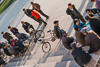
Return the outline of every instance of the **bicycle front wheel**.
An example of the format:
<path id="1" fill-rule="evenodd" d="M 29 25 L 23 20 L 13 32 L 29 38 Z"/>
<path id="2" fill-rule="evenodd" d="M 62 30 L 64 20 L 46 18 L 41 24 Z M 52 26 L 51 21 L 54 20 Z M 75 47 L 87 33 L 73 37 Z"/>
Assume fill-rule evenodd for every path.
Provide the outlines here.
<path id="1" fill-rule="evenodd" d="M 51 46 L 49 42 L 45 42 L 42 46 L 42 49 L 44 53 L 48 53 L 51 49 Z"/>
<path id="2" fill-rule="evenodd" d="M 35 36 L 37 39 L 42 38 L 46 37 L 45 36 L 45 34 L 42 30 L 38 30 L 35 35 Z"/>

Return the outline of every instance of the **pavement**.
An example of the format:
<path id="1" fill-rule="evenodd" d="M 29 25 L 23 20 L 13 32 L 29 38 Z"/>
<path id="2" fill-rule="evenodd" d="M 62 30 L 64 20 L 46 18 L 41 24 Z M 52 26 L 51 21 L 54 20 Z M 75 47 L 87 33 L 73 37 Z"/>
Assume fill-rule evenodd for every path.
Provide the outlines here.
<path id="1" fill-rule="evenodd" d="M 30 51 L 32 52 L 32 55 L 31 55 L 28 53 L 24 56 L 10 59 L 8 63 L 5 67 L 79 67 L 75 61 L 74 60 L 71 54 L 71 51 L 68 50 L 63 47 L 62 42 L 58 39 L 54 42 L 50 42 L 51 46 L 51 50 L 50 52 L 45 54 L 45 52 L 44 54 L 42 50 L 42 46 L 41 44 L 33 43 L 32 43 L 30 47 Z M 49 15 L 50 18 L 49 19 L 47 22 L 47 26 L 45 28 L 44 25 L 41 25 L 39 29 L 40 30 L 44 30 L 45 34 L 45 38 L 51 37 L 50 36 L 50 34 L 46 32 L 50 29 L 53 30 L 54 26 L 53 22 L 56 20 L 59 20 L 59 26 L 66 31 L 67 31 L 69 36 L 76 37 L 74 36 L 75 32 L 73 28 L 73 22 L 70 16 L 66 14 L 66 10 L 68 7 L 68 3 L 70 3 L 74 4 L 76 8 L 80 11 L 80 13 L 84 16 L 86 15 L 86 11 L 84 11 L 88 8 L 95 8 L 95 4 L 90 2 L 89 0 L 47 0 L 49 1 L 45 0 L 35 0 L 33 1 L 40 4 L 41 6 L 41 8 L 45 14 Z M 21 23 L 19 22 L 24 21 L 26 21 L 33 25 L 33 26 L 36 30 L 38 26 L 38 23 L 32 19 L 26 16 L 22 10 L 24 8 L 28 9 L 27 8 L 31 9 L 32 7 L 31 5 L 30 7 L 30 2 L 34 0 L 16 0 L 1 16 L 0 14 L 0 30 L 1 28 L 0 32 L 3 31 L 7 31 L 11 33 L 7 28 L 8 25 L 10 25 L 14 27 L 17 27 L 19 31 L 19 32 L 24 33 L 26 33 L 27 34 L 22 27 Z M 0 35 L 1 40 L 0 41 L 5 41 L 2 37 L 2 35 Z M 42 16 L 41 16 L 45 21 L 46 18 Z"/>

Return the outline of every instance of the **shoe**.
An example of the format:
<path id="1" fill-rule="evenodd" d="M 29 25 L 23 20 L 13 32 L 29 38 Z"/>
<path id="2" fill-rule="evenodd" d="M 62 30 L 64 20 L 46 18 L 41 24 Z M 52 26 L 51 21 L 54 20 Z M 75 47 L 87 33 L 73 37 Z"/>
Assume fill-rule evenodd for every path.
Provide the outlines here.
<path id="1" fill-rule="evenodd" d="M 45 27 L 47 24 L 48 23 L 45 23 Z"/>
<path id="2" fill-rule="evenodd" d="M 50 16 L 46 17 L 46 20 L 50 18 L 48 17 Z"/>

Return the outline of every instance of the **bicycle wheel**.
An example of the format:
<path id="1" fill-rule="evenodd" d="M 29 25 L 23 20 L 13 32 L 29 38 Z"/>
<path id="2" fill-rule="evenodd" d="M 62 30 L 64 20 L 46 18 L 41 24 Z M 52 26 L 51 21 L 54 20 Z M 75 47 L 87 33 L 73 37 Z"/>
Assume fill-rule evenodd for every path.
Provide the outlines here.
<path id="1" fill-rule="evenodd" d="M 45 36 L 45 34 L 42 30 L 38 30 L 35 35 L 35 36 L 37 39 L 42 38 L 46 37 Z"/>
<path id="2" fill-rule="evenodd" d="M 44 53 L 48 53 L 51 49 L 51 46 L 49 42 L 45 42 L 42 46 L 42 49 Z"/>

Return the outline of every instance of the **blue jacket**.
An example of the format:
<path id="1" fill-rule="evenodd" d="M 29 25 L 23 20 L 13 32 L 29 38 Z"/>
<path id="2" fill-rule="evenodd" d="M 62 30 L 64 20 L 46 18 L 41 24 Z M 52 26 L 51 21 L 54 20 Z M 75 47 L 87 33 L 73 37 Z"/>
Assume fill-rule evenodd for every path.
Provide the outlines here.
<path id="1" fill-rule="evenodd" d="M 74 28 L 77 26 L 79 29 L 80 31 L 84 25 L 84 23 L 79 22 L 79 25 L 75 25 L 74 23 Z"/>

